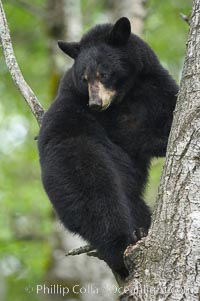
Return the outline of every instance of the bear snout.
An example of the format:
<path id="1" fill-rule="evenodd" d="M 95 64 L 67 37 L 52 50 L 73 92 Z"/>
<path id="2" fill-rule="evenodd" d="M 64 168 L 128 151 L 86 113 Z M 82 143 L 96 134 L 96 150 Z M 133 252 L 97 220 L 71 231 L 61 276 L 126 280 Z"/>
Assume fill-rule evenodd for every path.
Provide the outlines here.
<path id="1" fill-rule="evenodd" d="M 94 82 L 94 84 L 88 84 L 89 96 L 89 107 L 93 110 L 97 111 L 102 109 L 102 100 L 99 95 L 99 86 L 97 82 Z"/>
<path id="2" fill-rule="evenodd" d="M 113 99 L 116 94 L 116 92 L 112 90 L 108 89 L 99 81 L 96 81 L 92 84 L 88 83 L 89 97 L 89 107 L 93 110 L 106 110 L 110 105 Z"/>

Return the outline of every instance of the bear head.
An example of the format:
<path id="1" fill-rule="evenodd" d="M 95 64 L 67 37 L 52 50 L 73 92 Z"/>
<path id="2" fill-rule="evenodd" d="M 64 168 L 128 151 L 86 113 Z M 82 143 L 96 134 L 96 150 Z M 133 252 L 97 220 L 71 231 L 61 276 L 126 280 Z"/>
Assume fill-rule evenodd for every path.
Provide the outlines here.
<path id="1" fill-rule="evenodd" d="M 83 36 L 80 42 L 67 42 L 59 41 L 58 44 L 61 50 L 75 60 L 72 70 L 73 78 L 75 86 L 81 94 L 88 96 L 88 104 L 91 109 L 101 111 L 106 110 L 111 104 L 120 102 L 128 91 L 133 85 L 133 81 L 138 71 L 141 67 L 141 62 L 136 50 L 135 60 L 131 59 L 134 54 L 134 44 L 131 38 L 131 28 L 129 20 L 122 16 L 114 25 L 110 24 L 104 24 L 96 26 Z"/>

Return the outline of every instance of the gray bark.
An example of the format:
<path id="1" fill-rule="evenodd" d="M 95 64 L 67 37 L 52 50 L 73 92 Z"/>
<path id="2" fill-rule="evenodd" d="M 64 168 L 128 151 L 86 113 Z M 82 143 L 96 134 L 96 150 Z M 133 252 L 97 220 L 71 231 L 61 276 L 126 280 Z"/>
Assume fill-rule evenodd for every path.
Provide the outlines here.
<path id="1" fill-rule="evenodd" d="M 155 211 L 153 217 L 153 222 L 148 237 L 139 242 L 136 246 L 130 247 L 125 251 L 125 260 L 130 271 L 131 275 L 122 295 L 121 300 L 148 301 L 200 301 L 200 167 L 200 83 L 199 79 L 200 69 L 200 4 L 199 0 L 194 0 L 193 6 L 193 10 L 190 22 L 190 31 L 187 46 L 186 56 L 177 104 L 174 115 L 174 119 L 169 141 L 165 165 L 163 172 Z"/>

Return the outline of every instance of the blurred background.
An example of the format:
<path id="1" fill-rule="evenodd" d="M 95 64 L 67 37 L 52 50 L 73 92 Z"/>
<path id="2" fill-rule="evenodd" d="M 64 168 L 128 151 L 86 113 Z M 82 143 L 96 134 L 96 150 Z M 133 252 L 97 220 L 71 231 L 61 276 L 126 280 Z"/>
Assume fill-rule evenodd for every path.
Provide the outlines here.
<path id="1" fill-rule="evenodd" d="M 103 261 L 83 255 L 67 258 L 65 254 L 71 249 L 85 244 L 83 241 L 67 232 L 57 221 L 51 206 L 43 190 L 41 183 L 36 141 L 34 139 L 38 132 L 38 125 L 25 102 L 14 85 L 9 74 L 3 58 L 0 52 L 0 164 L 1 168 L 0 179 L 0 301 L 11 301 L 72 300 L 116 300 L 117 296 L 115 279 Z M 193 2 L 189 0 L 146 0 L 100 0 L 42 0 L 8 0 L 3 2 L 17 59 L 24 76 L 46 110 L 55 96 L 59 78 L 67 68 L 71 65 L 72 61 L 59 51 L 56 41 L 60 39 L 71 41 L 77 41 L 85 31 L 95 24 L 115 21 L 118 17 L 125 16 L 130 18 L 132 25 L 132 31 L 143 37 L 155 51 L 164 66 L 168 69 L 175 79 L 179 82 L 184 59 L 185 47 L 189 25 L 179 17 L 180 12 L 189 16 Z M 145 193 L 145 198 L 153 209 L 164 159 L 155 159 L 152 163 L 148 186 Z M 66 288 L 66 294 L 62 297 L 62 288 Z"/>

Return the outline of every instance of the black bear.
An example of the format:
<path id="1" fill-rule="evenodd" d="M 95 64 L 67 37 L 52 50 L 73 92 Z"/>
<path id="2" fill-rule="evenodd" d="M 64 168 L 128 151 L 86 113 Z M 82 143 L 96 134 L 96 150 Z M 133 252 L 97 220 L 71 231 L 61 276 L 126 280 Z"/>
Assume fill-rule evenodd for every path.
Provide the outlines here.
<path id="1" fill-rule="evenodd" d="M 148 176 L 148 170 L 152 156 L 165 156 L 168 138 L 172 121 L 178 87 L 166 70 L 162 67 L 152 49 L 142 40 L 131 32 L 129 19 L 122 17 L 114 24 L 105 24 L 96 26 L 83 36 L 80 42 L 74 43 L 59 42 L 59 47 L 67 54 L 75 60 L 74 65 L 66 73 L 61 82 L 56 99 L 44 116 L 38 139 L 38 143 L 43 183 L 45 189 L 60 219 L 67 229 L 78 234 L 90 243 L 113 270 L 123 277 L 128 275 L 123 259 L 123 253 L 128 245 L 135 242 L 135 233 L 141 228 L 148 230 L 151 220 L 149 208 L 143 201 L 143 192 Z"/>

